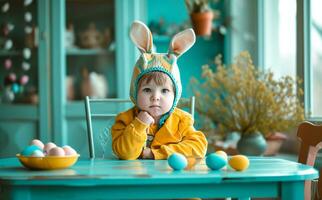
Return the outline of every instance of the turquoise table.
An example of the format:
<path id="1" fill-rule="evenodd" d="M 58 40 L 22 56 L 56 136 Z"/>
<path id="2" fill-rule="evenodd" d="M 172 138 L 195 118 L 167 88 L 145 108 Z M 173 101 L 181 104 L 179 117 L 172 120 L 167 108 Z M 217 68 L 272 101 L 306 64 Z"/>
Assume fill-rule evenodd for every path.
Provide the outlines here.
<path id="1" fill-rule="evenodd" d="M 203 160 L 199 160 L 195 165 L 191 165 L 189 170 L 181 171 L 174 171 L 168 166 L 167 161 L 163 160 L 156 161 L 152 160 L 123 161 L 117 160 L 80 160 L 72 167 L 68 169 L 49 171 L 32 171 L 24 168 L 16 158 L 0 159 L 0 199 L 38 200 L 61 199 L 82 199 L 86 200 L 91 199 L 153 199 L 195 197 L 205 198 L 234 197 L 242 199 L 248 199 L 248 197 L 275 197 L 279 196 L 283 199 L 291 200 L 300 200 L 304 199 L 304 181 L 318 177 L 318 172 L 312 167 L 281 159 L 274 158 L 254 157 L 250 159 L 250 166 L 245 172 L 237 172 L 229 168 L 225 170 L 215 171 L 209 171 Z"/>

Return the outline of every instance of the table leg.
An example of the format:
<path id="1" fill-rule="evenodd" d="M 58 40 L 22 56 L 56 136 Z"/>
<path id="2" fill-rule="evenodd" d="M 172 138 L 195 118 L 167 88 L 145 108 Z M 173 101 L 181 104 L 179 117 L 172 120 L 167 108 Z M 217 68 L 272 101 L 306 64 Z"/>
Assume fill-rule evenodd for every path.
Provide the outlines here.
<path id="1" fill-rule="evenodd" d="M 281 195 L 281 199 L 284 200 L 292 199 L 293 200 L 303 200 L 304 198 L 304 181 L 298 181 L 294 182 L 282 182 Z"/>

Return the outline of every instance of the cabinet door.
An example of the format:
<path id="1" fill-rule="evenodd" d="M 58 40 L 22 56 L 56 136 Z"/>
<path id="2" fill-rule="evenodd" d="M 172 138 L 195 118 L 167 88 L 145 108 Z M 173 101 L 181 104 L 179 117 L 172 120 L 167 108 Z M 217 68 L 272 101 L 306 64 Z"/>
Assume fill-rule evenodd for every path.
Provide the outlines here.
<path id="1" fill-rule="evenodd" d="M 48 71 L 46 60 L 46 51 L 47 43 L 45 39 L 47 16 L 42 17 L 47 8 L 47 1 L 13 1 L 5 0 L 0 2 L 1 9 L 0 14 L 0 84 L 0 157 L 12 156 L 20 151 L 34 138 L 47 139 L 47 103 L 41 103 L 41 101 L 47 102 L 44 93 L 46 84 L 41 84 L 46 78 L 46 74 L 39 75 L 40 73 Z M 39 37 L 41 32 L 44 37 Z"/>
<path id="2" fill-rule="evenodd" d="M 54 97 L 54 101 L 59 101 L 55 107 L 53 120 L 54 128 L 54 140 L 59 144 L 65 145 L 66 144 L 73 146 L 80 154 L 86 156 L 88 152 L 87 131 L 86 127 L 84 103 L 84 96 L 90 96 L 93 98 L 128 98 L 129 85 L 132 68 L 134 64 L 137 51 L 134 46 L 129 40 L 128 31 L 132 22 L 136 19 L 142 19 L 142 8 L 145 6 L 144 1 L 120 0 L 93 0 L 89 1 L 83 0 L 68 0 L 63 2 L 64 6 L 55 6 L 64 10 L 62 15 L 66 18 L 54 21 L 54 25 L 63 22 L 62 28 L 65 29 L 61 36 L 53 40 L 53 45 L 55 45 L 59 39 L 63 40 L 61 44 L 64 51 L 64 56 L 65 64 L 52 64 L 55 66 L 63 66 L 52 74 L 63 74 L 63 79 L 54 86 L 62 89 L 62 91 L 54 89 L 59 97 Z M 60 52 L 59 48 L 55 47 L 53 48 Z M 53 78 L 54 81 L 61 77 Z M 107 123 L 103 121 L 102 124 Z"/>

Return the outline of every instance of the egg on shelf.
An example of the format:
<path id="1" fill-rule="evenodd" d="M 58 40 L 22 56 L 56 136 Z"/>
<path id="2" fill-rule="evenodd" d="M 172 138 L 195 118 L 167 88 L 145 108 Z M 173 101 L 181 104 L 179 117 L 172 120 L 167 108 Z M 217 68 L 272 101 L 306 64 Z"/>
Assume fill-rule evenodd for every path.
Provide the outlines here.
<path id="1" fill-rule="evenodd" d="M 34 145 L 39 147 L 39 148 L 43 150 L 44 149 L 44 145 L 43 142 L 37 139 L 33 139 L 30 143 L 30 145 Z"/>
<path id="2" fill-rule="evenodd" d="M 48 154 L 50 150 L 51 149 L 57 146 L 57 145 L 51 142 L 49 142 L 45 144 L 44 147 L 44 152 Z"/>
<path id="3" fill-rule="evenodd" d="M 65 156 L 65 150 L 64 152 L 63 148 L 59 147 L 56 146 L 56 147 L 51 148 L 48 153 L 48 156 Z"/>
<path id="4" fill-rule="evenodd" d="M 175 170 L 180 170 L 184 169 L 187 165 L 188 164 L 187 160 L 185 156 L 179 153 L 175 153 L 171 154 L 168 158 L 168 163 L 171 168 Z"/>
<path id="5" fill-rule="evenodd" d="M 234 155 L 236 156 L 232 156 L 229 160 L 229 163 L 230 167 L 236 170 L 237 171 L 242 171 L 246 170 L 249 166 L 250 163 L 248 158 L 246 156 L 242 155 Z"/>
<path id="6" fill-rule="evenodd" d="M 77 155 L 76 149 L 75 151 L 72 147 L 71 147 L 67 145 L 66 145 L 62 147 L 64 151 L 66 156 L 73 155 Z"/>

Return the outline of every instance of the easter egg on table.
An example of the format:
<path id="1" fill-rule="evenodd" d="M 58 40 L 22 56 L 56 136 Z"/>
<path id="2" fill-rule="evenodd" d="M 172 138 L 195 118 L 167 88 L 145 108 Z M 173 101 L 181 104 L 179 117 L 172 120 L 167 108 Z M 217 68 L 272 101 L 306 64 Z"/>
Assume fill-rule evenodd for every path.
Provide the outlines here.
<path id="1" fill-rule="evenodd" d="M 73 148 L 67 145 L 62 147 L 64 151 L 66 156 L 69 155 L 76 155 L 77 153 Z"/>
<path id="2" fill-rule="evenodd" d="M 246 170 L 249 166 L 249 160 L 246 156 L 242 155 L 234 155 L 236 156 L 232 156 L 229 160 L 229 163 L 230 167 L 231 167 L 237 171 L 241 171 Z"/>
<path id="3" fill-rule="evenodd" d="M 49 142 L 44 145 L 44 149 L 42 149 L 46 152 L 44 153 L 47 153 L 51 150 L 49 149 L 56 147 L 56 144 L 52 143 L 53 142 Z"/>
<path id="4" fill-rule="evenodd" d="M 43 152 L 39 150 L 34 150 L 36 151 L 32 151 L 34 152 L 29 156 L 34 157 L 44 157 L 45 156 Z"/>
<path id="5" fill-rule="evenodd" d="M 26 156 L 30 156 L 34 153 L 33 152 L 37 150 L 41 151 L 43 150 L 38 147 L 39 146 L 33 145 L 29 145 L 31 146 L 27 146 L 21 153 L 21 155 Z"/>
<path id="6" fill-rule="evenodd" d="M 59 147 L 56 146 L 56 147 L 51 148 L 48 153 L 49 156 L 65 156 L 65 150 L 64 152 L 63 148 Z"/>
<path id="7" fill-rule="evenodd" d="M 225 160 L 229 159 L 228 158 L 227 153 L 225 151 L 219 150 L 215 152 L 216 154 L 221 156 L 226 159 Z"/>
<path id="8" fill-rule="evenodd" d="M 227 162 L 227 161 L 223 156 L 216 153 L 213 153 L 209 154 L 206 158 L 206 164 L 210 169 L 214 170 L 218 170 L 226 166 Z"/>
<path id="9" fill-rule="evenodd" d="M 44 149 L 44 145 L 42 141 L 41 143 L 41 141 L 37 139 L 33 139 L 30 143 L 30 145 L 34 145 L 39 147 L 39 148 L 43 150 Z"/>
<path id="10" fill-rule="evenodd" d="M 186 157 L 183 155 L 178 153 L 174 153 L 168 157 L 168 163 L 171 168 L 175 170 L 180 170 L 184 169 L 187 165 L 188 163 Z"/>

